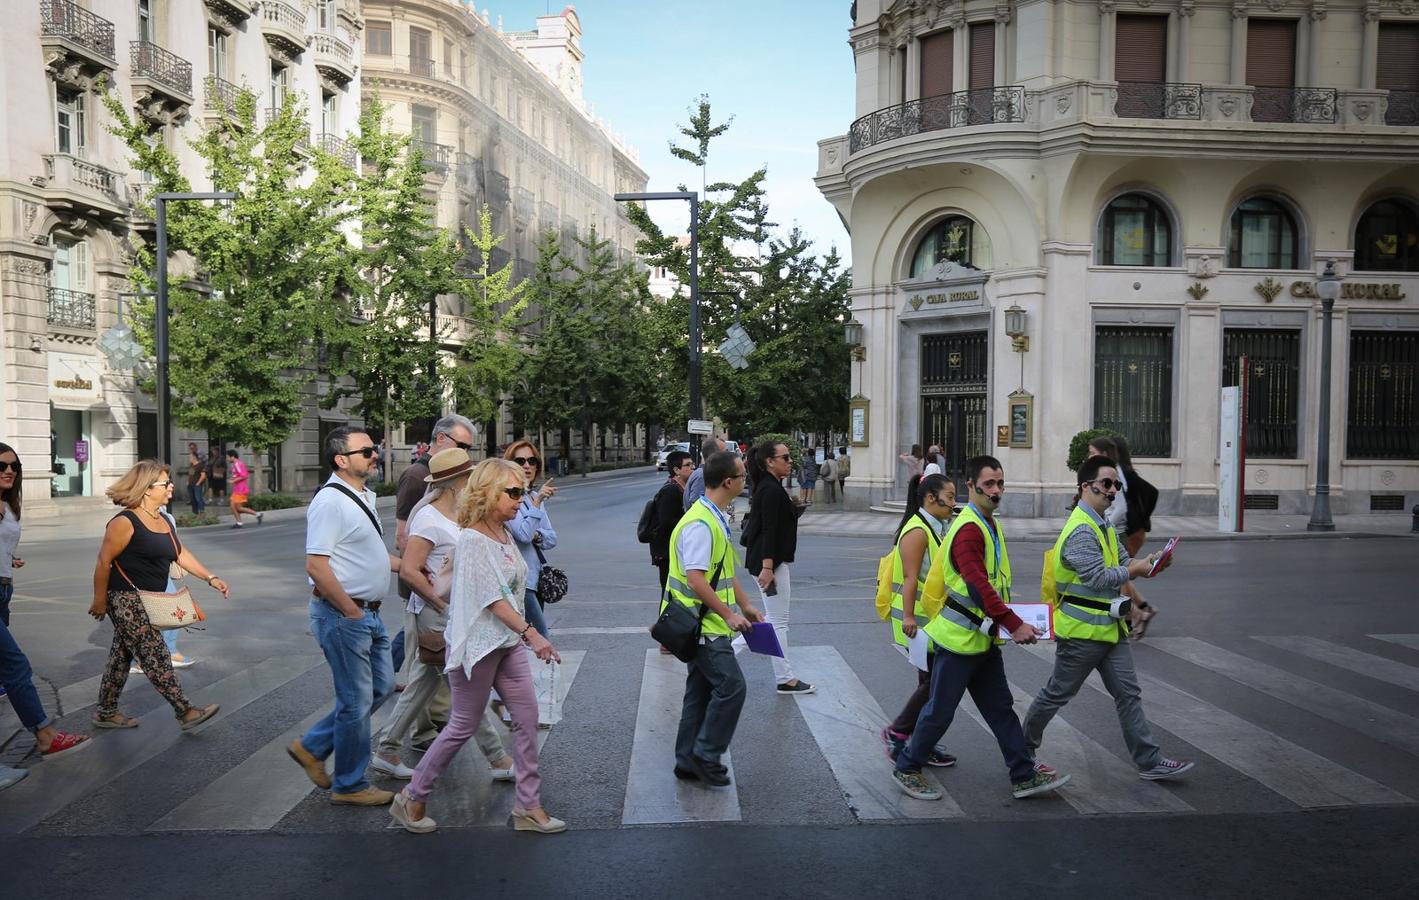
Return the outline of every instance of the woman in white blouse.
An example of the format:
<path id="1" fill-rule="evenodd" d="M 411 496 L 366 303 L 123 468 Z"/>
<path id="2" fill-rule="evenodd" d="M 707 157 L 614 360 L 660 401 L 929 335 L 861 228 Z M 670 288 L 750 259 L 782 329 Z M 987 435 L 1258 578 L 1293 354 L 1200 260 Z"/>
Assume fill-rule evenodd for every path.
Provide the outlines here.
<path id="1" fill-rule="evenodd" d="M 512 814 L 514 829 L 548 833 L 566 831 L 566 823 L 547 814 L 541 805 L 537 737 L 538 714 L 535 690 L 527 655 L 519 645 L 525 643 L 542 662 L 561 662 L 551 643 L 532 628 L 523 614 L 527 566 L 505 525 L 516 515 L 527 485 L 521 468 L 506 460 L 490 459 L 477 465 L 459 502 L 457 518 L 459 529 L 445 637 L 447 644 L 445 669 L 452 693 L 451 719 L 419 763 L 410 784 L 393 801 L 390 814 L 407 830 L 418 833 L 432 832 L 437 824 L 425 815 L 427 801 L 437 780 L 459 749 L 474 735 L 494 686 L 511 713 L 516 779 L 516 802 Z"/>

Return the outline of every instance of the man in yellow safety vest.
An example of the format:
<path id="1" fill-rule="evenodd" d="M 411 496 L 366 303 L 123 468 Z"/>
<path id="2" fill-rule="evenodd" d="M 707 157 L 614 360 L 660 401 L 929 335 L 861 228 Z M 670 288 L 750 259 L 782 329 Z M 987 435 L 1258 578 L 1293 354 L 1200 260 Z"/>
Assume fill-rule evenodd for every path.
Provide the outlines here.
<path id="1" fill-rule="evenodd" d="M 1028 752 L 1004 671 L 997 633 L 1002 628 L 1016 644 L 1036 643 L 1042 632 L 1023 621 L 1008 607 L 1012 572 L 1001 526 L 993 518 L 1006 486 L 1000 462 L 991 456 L 976 456 L 965 463 L 970 503 L 960 511 L 934 559 L 927 585 L 928 597 L 944 591 L 942 610 L 923 627 L 935 646 L 929 699 L 907 744 L 896 757 L 894 777 L 901 790 L 917 799 L 940 800 L 942 791 L 922 777 L 921 770 L 934 746 L 949 728 L 959 702 L 967 690 L 996 738 L 1008 768 L 1014 798 L 1022 798 L 1059 789 L 1070 777 L 1037 764 Z"/>

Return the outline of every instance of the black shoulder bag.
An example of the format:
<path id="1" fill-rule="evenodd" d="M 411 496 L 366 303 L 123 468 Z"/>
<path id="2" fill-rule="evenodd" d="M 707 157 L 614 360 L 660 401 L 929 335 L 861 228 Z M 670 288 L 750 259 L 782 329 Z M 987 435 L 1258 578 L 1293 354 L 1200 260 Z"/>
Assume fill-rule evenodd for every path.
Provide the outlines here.
<path id="1" fill-rule="evenodd" d="M 697 656 L 703 618 L 708 609 L 707 605 L 700 601 L 698 614 L 669 594 L 668 586 L 664 595 L 665 609 L 650 629 L 651 636 L 679 660 L 687 663 L 693 661 Z M 717 583 L 723 566 L 723 559 L 716 567 L 712 583 Z"/>
<path id="2" fill-rule="evenodd" d="M 335 488 L 350 498 L 366 515 L 377 532 L 383 537 L 382 527 L 376 516 L 359 496 L 343 484 L 335 482 L 328 482 L 319 489 L 330 487 Z"/>
<path id="3" fill-rule="evenodd" d="M 533 545 L 539 564 L 538 586 L 535 592 L 541 604 L 555 604 L 565 597 L 569 589 L 569 580 L 564 571 L 559 568 L 548 565 L 539 543 L 534 540 Z"/>

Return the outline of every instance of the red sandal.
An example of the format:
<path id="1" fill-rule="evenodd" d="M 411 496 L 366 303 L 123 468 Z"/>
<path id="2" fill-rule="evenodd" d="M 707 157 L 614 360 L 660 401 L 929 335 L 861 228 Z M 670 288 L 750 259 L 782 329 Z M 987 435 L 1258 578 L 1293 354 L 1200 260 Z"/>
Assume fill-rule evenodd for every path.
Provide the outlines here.
<path id="1" fill-rule="evenodd" d="M 41 759 L 53 759 L 84 748 L 90 744 L 89 736 L 73 734 L 65 732 L 57 732 L 47 750 L 41 752 Z"/>

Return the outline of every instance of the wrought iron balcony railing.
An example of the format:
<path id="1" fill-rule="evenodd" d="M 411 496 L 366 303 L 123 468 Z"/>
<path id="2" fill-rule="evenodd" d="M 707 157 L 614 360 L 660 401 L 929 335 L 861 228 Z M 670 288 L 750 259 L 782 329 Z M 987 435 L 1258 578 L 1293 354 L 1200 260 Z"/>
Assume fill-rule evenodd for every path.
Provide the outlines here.
<path id="1" fill-rule="evenodd" d="M 1201 84 L 1133 82 L 1119 82 L 1117 88 L 1116 116 L 1126 118 L 1169 119 L 1202 119 Z"/>
<path id="2" fill-rule="evenodd" d="M 409 61 L 409 70 L 411 74 L 426 77 L 433 77 L 435 69 L 435 61 L 431 58 L 426 58 L 414 56 L 410 56 Z"/>
<path id="3" fill-rule="evenodd" d="M 130 63 L 133 77 L 145 77 L 185 95 L 192 95 L 192 67 L 190 62 L 151 42 L 145 41 L 133 41 L 130 45 Z"/>
<path id="4" fill-rule="evenodd" d="M 410 145 L 411 149 L 418 150 L 422 155 L 422 162 L 425 168 L 440 171 L 447 171 L 452 150 L 450 146 L 416 138 L 411 140 Z"/>
<path id="5" fill-rule="evenodd" d="M 110 60 L 115 60 L 115 30 L 112 22 L 84 9 L 70 0 L 41 0 L 41 22 L 42 34 L 67 38 Z"/>
<path id="6" fill-rule="evenodd" d="M 1419 91 L 1409 90 L 1390 90 L 1388 94 L 1388 104 L 1385 117 L 1385 124 L 1396 126 L 1419 126 Z"/>
<path id="7" fill-rule="evenodd" d="M 48 305 L 47 320 L 49 324 L 82 329 L 91 329 L 96 326 L 95 299 L 92 293 L 49 287 L 47 293 Z"/>
<path id="8" fill-rule="evenodd" d="M 1335 88 L 1254 86 L 1251 121 L 1308 124 L 1334 124 L 1337 120 L 1338 92 Z"/>
<path id="9" fill-rule="evenodd" d="M 319 146 L 323 151 L 339 158 L 348 166 L 354 166 L 357 159 L 356 148 L 352 143 L 335 134 L 323 133 L 319 137 Z"/>
<path id="10" fill-rule="evenodd" d="M 924 132 L 999 123 L 1023 122 L 1025 90 L 1017 85 L 962 91 L 915 100 L 878 110 L 855 121 L 850 128 L 850 153 L 887 141 Z"/>
<path id="11" fill-rule="evenodd" d="M 206 79 L 205 88 L 205 108 L 212 110 L 224 109 L 228 114 L 235 114 L 237 101 L 241 89 L 235 84 L 213 75 L 209 75 Z"/>

